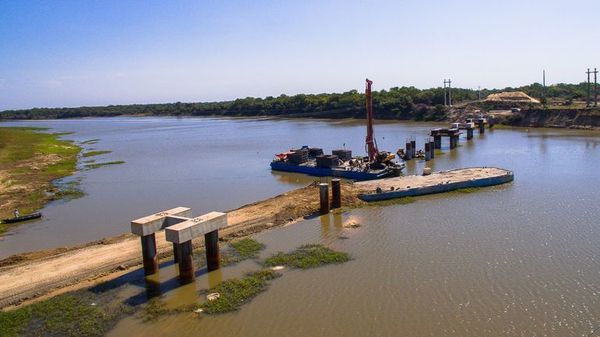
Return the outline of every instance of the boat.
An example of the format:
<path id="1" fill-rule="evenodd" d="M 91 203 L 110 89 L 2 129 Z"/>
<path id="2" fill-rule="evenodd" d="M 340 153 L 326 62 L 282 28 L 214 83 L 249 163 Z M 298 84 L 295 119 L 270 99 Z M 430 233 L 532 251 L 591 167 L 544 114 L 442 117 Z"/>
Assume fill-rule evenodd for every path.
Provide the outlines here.
<path id="1" fill-rule="evenodd" d="M 322 149 L 305 146 L 299 149 L 294 149 L 276 155 L 270 165 L 272 170 L 288 172 L 301 173 L 321 177 L 325 176 L 336 177 L 360 181 L 398 176 L 405 167 L 404 163 L 394 161 L 396 155 L 386 151 L 379 151 L 374 137 L 373 126 L 374 118 L 371 89 L 372 81 L 367 79 L 365 92 L 367 116 L 367 134 L 365 145 L 367 156 L 363 157 L 352 157 L 352 151 L 344 149 L 333 150 L 331 155 L 325 155 Z"/>
<path id="2" fill-rule="evenodd" d="M 29 220 L 36 219 L 42 217 L 42 213 L 37 212 L 29 214 L 20 216 L 1 220 L 2 223 L 15 223 Z"/>

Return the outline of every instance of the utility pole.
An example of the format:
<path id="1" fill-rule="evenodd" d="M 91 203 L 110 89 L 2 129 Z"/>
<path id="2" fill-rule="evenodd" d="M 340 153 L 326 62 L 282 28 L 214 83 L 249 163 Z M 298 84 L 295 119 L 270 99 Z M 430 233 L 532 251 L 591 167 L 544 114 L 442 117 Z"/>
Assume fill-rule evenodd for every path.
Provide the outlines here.
<path id="1" fill-rule="evenodd" d="M 479 85 L 478 87 L 478 92 L 477 90 L 478 94 L 478 101 L 481 101 L 481 90 Z"/>
<path id="2" fill-rule="evenodd" d="M 449 99 L 449 106 L 452 106 L 452 102 L 451 89 L 451 81 L 452 80 L 448 79 L 448 83 Z"/>
<path id="3" fill-rule="evenodd" d="M 447 105 L 452 106 L 451 87 L 451 79 L 445 80 L 447 79 L 444 79 L 444 83 L 445 99 L 445 105 Z M 448 88 L 447 86 L 448 92 L 448 98 L 446 101 L 446 84 L 448 84 Z"/>
<path id="4" fill-rule="evenodd" d="M 586 72 L 587 76 L 587 92 L 586 107 L 590 107 L 590 76 L 591 72 L 589 67 Z"/>
<path id="5" fill-rule="evenodd" d="M 447 99 L 446 84 L 446 82 L 447 84 L 446 79 L 444 79 L 443 82 L 444 98 L 444 106 L 447 106 Z"/>
<path id="6" fill-rule="evenodd" d="M 598 100 L 597 81 L 597 77 L 598 71 L 595 67 L 594 70 L 594 106 L 597 107 L 598 105 Z"/>
<path id="7" fill-rule="evenodd" d="M 542 95 L 541 93 L 542 98 L 545 98 L 545 91 L 546 85 L 545 78 L 546 80 L 545 74 L 545 70 L 543 70 L 543 76 L 542 91 Z"/>

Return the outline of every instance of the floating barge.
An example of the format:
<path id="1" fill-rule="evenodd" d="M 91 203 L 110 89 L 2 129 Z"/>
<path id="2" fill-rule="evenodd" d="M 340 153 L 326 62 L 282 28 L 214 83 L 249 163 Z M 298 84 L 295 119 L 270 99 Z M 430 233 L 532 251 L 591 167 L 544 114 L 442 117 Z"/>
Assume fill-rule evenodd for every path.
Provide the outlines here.
<path id="1" fill-rule="evenodd" d="M 377 165 L 370 164 L 368 158 L 358 157 L 352 157 L 352 152 L 349 150 L 336 150 L 332 151 L 332 155 L 324 155 L 322 149 L 303 147 L 302 149 L 294 150 L 276 155 L 276 157 L 270 164 L 272 170 L 305 174 L 320 177 L 328 176 L 361 181 L 377 179 L 398 176 L 405 167 L 404 163 L 393 163 L 394 156 L 385 155 L 390 159 L 383 158 L 382 163 Z"/>
<path id="2" fill-rule="evenodd" d="M 387 200 L 397 198 L 439 193 L 448 192 L 461 189 L 484 187 L 498 185 L 510 182 L 514 180 L 514 175 L 512 171 L 498 168 L 478 167 L 480 168 L 467 168 L 436 172 L 425 176 L 410 176 L 384 179 L 371 182 L 359 182 L 354 185 L 362 191 L 370 191 L 358 194 L 358 198 L 367 202 Z"/>

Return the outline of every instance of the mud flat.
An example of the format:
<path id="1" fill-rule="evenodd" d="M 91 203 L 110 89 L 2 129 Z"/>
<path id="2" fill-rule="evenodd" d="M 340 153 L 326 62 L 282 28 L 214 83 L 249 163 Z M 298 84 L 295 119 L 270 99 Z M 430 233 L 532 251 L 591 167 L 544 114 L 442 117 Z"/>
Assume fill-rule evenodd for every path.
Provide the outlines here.
<path id="1" fill-rule="evenodd" d="M 36 298 L 46 298 L 67 291 L 89 286 L 93 283 L 113 279 L 141 265 L 141 246 L 138 236 L 124 235 L 75 247 L 55 249 L 15 255 L 0 261 L 0 309 Z M 274 227 L 292 223 L 304 217 L 316 214 L 319 210 L 319 189 L 316 183 L 294 190 L 269 199 L 250 204 L 228 212 L 228 226 L 219 231 L 223 240 L 250 235 Z M 367 204 L 360 197 L 385 194 L 374 192 L 378 187 L 382 191 L 391 191 L 392 186 L 396 192 L 407 191 L 417 187 L 423 189 L 465 182 L 471 184 L 465 187 L 487 186 L 492 184 L 472 184 L 488 179 L 495 179 L 513 172 L 494 168 L 470 168 L 434 173 L 428 176 L 410 176 L 357 183 L 342 183 L 342 207 L 347 208 L 359 207 Z M 166 241 L 163 231 L 157 233 L 156 239 L 159 258 L 165 258 L 171 254 L 172 244 Z M 193 242 L 195 248 L 204 246 L 203 237 Z"/>

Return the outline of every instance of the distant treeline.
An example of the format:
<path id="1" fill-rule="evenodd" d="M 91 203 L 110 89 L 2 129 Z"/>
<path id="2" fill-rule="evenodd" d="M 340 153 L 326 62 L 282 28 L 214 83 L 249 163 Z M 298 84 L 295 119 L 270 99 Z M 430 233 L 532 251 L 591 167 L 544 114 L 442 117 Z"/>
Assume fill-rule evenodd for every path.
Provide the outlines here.
<path id="1" fill-rule="evenodd" d="M 342 93 L 322 94 L 300 94 L 291 96 L 283 95 L 276 97 L 255 98 L 251 97 L 219 102 L 147 104 L 115 105 L 96 107 L 58 108 L 38 108 L 23 110 L 8 110 L 0 112 L 0 119 L 45 119 L 95 117 L 107 117 L 125 115 L 184 116 L 269 116 L 349 118 L 362 118 L 366 115 L 364 94 L 355 90 Z M 428 89 L 418 89 L 414 87 L 396 87 L 386 90 L 373 92 L 373 100 L 376 117 L 382 119 L 427 120 L 443 120 L 446 112 L 444 105 L 444 89 L 440 87 Z M 569 100 L 585 98 L 587 91 L 585 82 L 580 84 L 557 84 L 546 88 L 546 97 Z M 542 90 L 541 84 L 535 83 L 520 88 L 486 89 L 481 90 L 482 99 L 491 93 L 506 91 L 520 90 L 534 97 L 540 97 Z M 452 103 L 476 101 L 479 93 L 473 89 L 452 88 Z"/>

